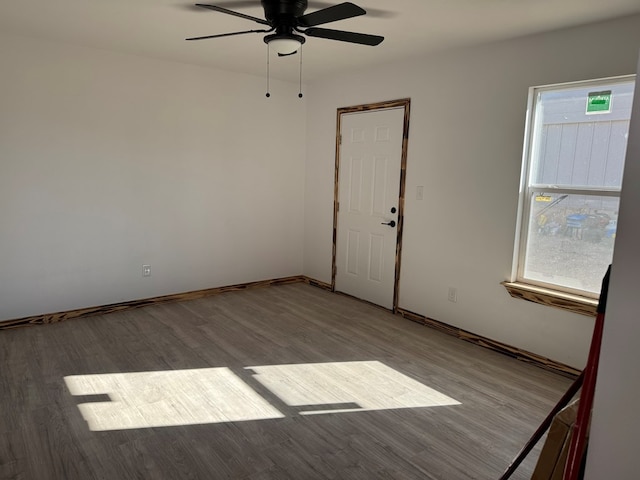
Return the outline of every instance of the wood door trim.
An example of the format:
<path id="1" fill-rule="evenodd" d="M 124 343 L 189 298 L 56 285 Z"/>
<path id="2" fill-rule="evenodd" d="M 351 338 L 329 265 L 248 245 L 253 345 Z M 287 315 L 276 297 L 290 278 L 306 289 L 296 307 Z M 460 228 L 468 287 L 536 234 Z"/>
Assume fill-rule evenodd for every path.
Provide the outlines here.
<path id="1" fill-rule="evenodd" d="M 336 276 L 337 229 L 339 202 L 339 178 L 341 135 L 341 116 L 345 114 L 403 107 L 404 111 L 403 133 L 401 157 L 399 198 L 398 203 L 398 213 L 394 279 L 393 304 L 392 310 L 395 314 L 398 310 L 399 284 L 401 264 L 402 239 L 404 220 L 404 207 L 406 172 L 410 115 L 410 98 L 395 100 L 337 108 L 336 133 L 334 188 L 334 205 L 332 245 L 332 266 L 331 289 L 335 292 Z"/>

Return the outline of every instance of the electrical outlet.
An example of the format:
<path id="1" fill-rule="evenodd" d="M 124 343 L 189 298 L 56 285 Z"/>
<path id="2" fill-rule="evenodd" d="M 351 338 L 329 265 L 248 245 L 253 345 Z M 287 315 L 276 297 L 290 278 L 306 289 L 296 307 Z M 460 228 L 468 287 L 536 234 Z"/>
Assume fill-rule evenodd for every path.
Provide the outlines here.
<path id="1" fill-rule="evenodd" d="M 456 303 L 457 301 L 457 289 L 453 287 L 449 287 L 448 292 L 448 300 L 451 302 Z"/>
<path id="2" fill-rule="evenodd" d="M 143 265 L 142 268 L 142 273 L 143 277 L 147 277 L 151 276 L 151 266 L 149 265 Z"/>
<path id="3" fill-rule="evenodd" d="M 416 189 L 416 200 L 423 200 L 424 196 L 424 186 L 417 186 Z"/>

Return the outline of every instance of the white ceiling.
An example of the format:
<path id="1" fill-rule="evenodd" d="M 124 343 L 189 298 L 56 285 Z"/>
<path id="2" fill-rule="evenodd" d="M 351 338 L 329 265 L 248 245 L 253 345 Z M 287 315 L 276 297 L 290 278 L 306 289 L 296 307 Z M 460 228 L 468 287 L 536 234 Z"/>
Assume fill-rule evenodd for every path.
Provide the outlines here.
<path id="1" fill-rule="evenodd" d="M 640 12 L 640 0 L 353 0 L 367 11 L 368 15 L 333 23 L 328 28 L 383 35 L 386 40 L 377 47 L 355 45 L 317 38 L 308 38 L 303 51 L 305 82 L 338 72 L 454 47 L 503 39 L 628 15 Z M 248 20 L 196 7 L 187 0 L 3 0 L 0 4 L 0 30 L 8 33 L 74 43 L 93 47 L 259 75 L 265 74 L 266 48 L 261 33 L 191 42 L 183 40 L 188 37 L 263 28 L 263 26 Z M 271 59 L 271 73 L 273 77 L 298 81 L 298 55 Z M 217 0 L 199 0 L 263 18 L 263 12 L 259 1 Z M 310 1 L 307 13 L 341 1 Z"/>

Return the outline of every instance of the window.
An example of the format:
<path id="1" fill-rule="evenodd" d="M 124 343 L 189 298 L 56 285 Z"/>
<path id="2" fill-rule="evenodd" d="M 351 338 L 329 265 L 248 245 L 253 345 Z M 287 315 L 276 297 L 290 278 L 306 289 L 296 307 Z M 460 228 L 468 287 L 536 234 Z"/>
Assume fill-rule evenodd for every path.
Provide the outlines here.
<path id="1" fill-rule="evenodd" d="M 522 174 L 518 251 L 514 268 L 516 282 L 537 286 L 559 292 L 594 298 L 599 296 L 602 279 L 612 259 L 620 194 L 633 96 L 634 76 L 543 87 L 531 88 L 530 94 Z"/>

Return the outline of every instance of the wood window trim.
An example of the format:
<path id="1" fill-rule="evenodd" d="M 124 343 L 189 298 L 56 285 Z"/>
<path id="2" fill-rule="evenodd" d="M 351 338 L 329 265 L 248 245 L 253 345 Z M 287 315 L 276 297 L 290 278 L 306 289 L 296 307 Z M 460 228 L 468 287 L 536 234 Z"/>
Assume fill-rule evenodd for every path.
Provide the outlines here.
<path id="1" fill-rule="evenodd" d="M 513 298 L 521 299 L 536 303 L 566 310 L 579 314 L 587 316 L 595 317 L 598 304 L 598 300 L 596 299 L 542 287 L 519 282 L 511 282 L 505 281 L 501 283 Z"/>

